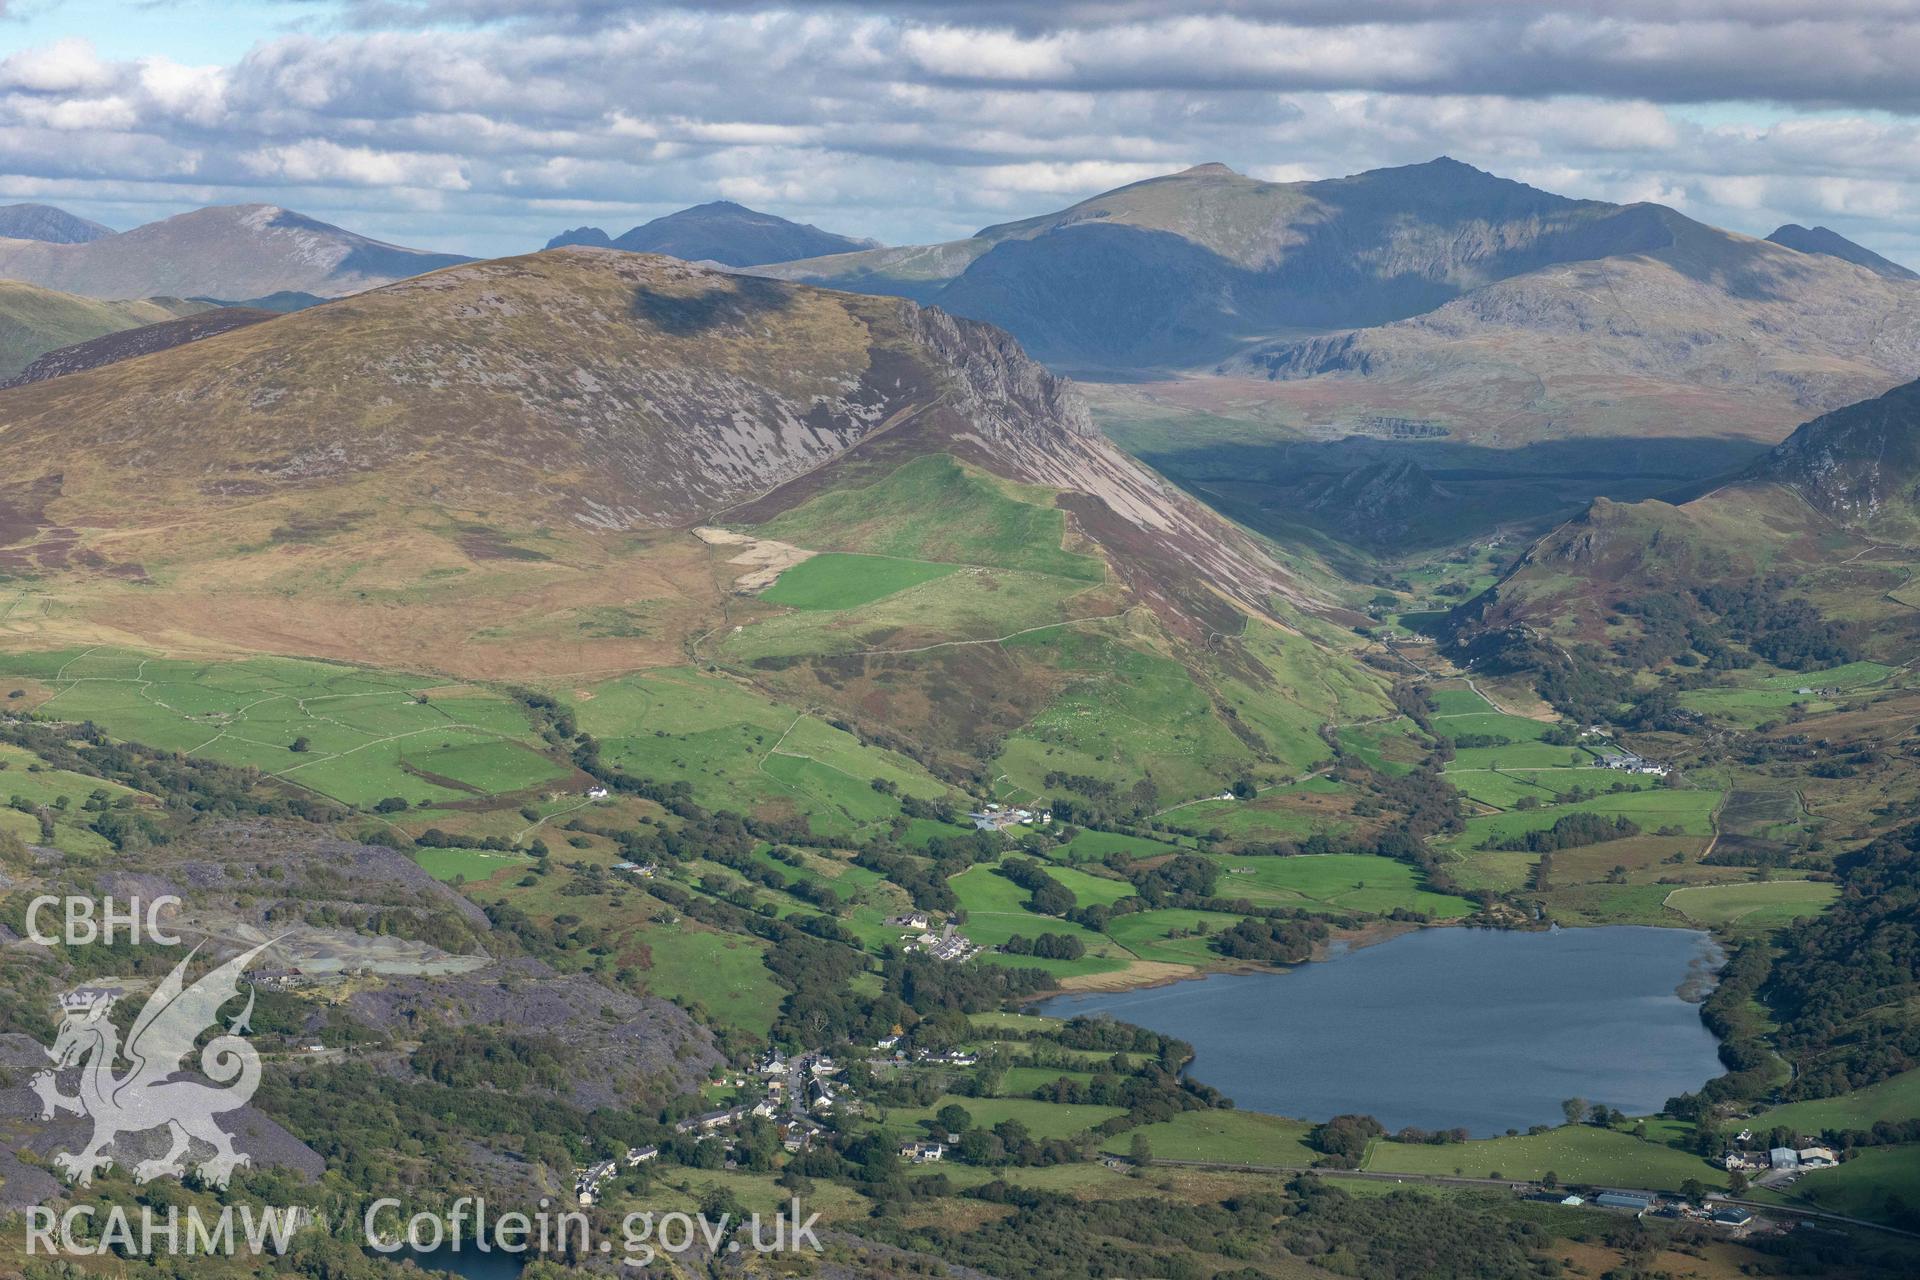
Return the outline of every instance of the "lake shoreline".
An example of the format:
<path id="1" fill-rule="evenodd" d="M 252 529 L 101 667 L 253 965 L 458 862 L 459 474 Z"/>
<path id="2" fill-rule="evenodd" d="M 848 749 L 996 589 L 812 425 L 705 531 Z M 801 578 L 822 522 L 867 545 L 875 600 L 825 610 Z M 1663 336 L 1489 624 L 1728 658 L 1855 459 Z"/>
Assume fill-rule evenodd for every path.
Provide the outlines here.
<path id="1" fill-rule="evenodd" d="M 1190 971 L 1180 998 L 1165 995 L 1174 979 L 1120 991 L 1056 992 L 1031 1011 L 1053 1019 L 1103 1015 L 1185 1041 L 1195 1052 L 1184 1073 L 1230 1097 L 1240 1109 L 1284 1117 L 1374 1114 L 1395 1128 L 1466 1129 L 1481 1137 L 1558 1122 L 1561 1100 L 1577 1094 L 1635 1114 L 1654 1114 L 1670 1096 L 1696 1089 L 1722 1072 L 1718 1041 L 1700 1018 L 1698 994 L 1706 975 L 1725 960 L 1717 939 L 1704 930 L 1614 924 L 1542 932 L 1482 928 L 1409 928 L 1292 968 Z"/>

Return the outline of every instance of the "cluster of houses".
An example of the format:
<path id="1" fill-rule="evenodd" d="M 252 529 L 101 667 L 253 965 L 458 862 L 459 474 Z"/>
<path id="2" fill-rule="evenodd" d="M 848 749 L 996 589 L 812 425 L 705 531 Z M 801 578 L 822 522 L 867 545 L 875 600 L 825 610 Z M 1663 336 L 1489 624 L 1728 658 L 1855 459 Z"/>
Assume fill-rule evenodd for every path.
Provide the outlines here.
<path id="1" fill-rule="evenodd" d="M 623 1163 L 629 1169 L 657 1158 L 659 1151 L 657 1146 L 649 1145 L 629 1148 L 621 1160 L 606 1160 L 576 1171 L 575 1189 L 579 1204 L 584 1207 L 593 1205 L 606 1182 L 613 1178 Z"/>
<path id="2" fill-rule="evenodd" d="M 1631 752 L 1623 752 L 1606 756 L 1599 761 L 1601 767 L 1638 774 L 1665 777 L 1670 771 L 1670 766 L 1652 761 Z"/>
<path id="3" fill-rule="evenodd" d="M 937 933 L 933 929 L 931 918 L 927 913 L 916 911 L 887 918 L 888 925 L 901 930 L 900 942 L 909 948 L 921 951 L 938 959 L 953 962 L 964 961 L 980 953 L 984 949 L 961 935 L 951 923 L 944 924 Z"/>
<path id="4" fill-rule="evenodd" d="M 948 922 L 937 934 L 929 931 L 903 935 L 901 941 L 910 947 L 940 960 L 957 963 L 967 960 L 981 953 L 984 948 L 958 932 L 952 924 Z"/>
<path id="5" fill-rule="evenodd" d="M 1744 1129 L 1735 1136 L 1733 1147 L 1719 1161 L 1725 1169 L 1757 1176 L 1771 1184 L 1790 1181 L 1805 1172 L 1838 1166 L 1839 1157 L 1831 1148 L 1815 1145 L 1799 1148 L 1788 1146 L 1773 1147 L 1763 1152 L 1747 1149 L 1755 1137 L 1750 1129 Z"/>
<path id="6" fill-rule="evenodd" d="M 928 1140 L 917 1140 L 902 1144 L 898 1151 L 901 1157 L 915 1164 L 921 1164 L 942 1161 L 947 1149 L 945 1143 Z"/>
<path id="7" fill-rule="evenodd" d="M 996 803 L 989 803 L 980 811 L 968 814 L 977 829 L 999 831 L 1017 826 L 1050 825 L 1054 817 L 1050 810 L 1035 811 L 1024 808 L 1006 807 Z"/>

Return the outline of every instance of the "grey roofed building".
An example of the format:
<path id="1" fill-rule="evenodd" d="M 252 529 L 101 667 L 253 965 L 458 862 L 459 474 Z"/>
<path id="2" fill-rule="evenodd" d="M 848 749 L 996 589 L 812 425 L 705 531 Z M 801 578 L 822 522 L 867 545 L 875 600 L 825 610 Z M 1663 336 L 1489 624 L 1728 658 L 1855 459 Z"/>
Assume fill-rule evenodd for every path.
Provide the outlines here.
<path id="1" fill-rule="evenodd" d="M 1652 1193 L 1621 1191 L 1604 1191 L 1592 1198 L 1591 1203 L 1607 1208 L 1628 1209 L 1638 1212 L 1645 1211 L 1653 1205 L 1656 1198 Z"/>

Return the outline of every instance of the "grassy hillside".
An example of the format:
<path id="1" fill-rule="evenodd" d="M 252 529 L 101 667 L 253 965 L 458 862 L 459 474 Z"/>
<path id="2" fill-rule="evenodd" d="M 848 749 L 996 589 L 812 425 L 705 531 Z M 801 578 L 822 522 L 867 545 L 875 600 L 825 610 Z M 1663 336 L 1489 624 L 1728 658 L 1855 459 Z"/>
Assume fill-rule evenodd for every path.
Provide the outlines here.
<path id="1" fill-rule="evenodd" d="M 157 323 L 206 309 L 206 305 L 175 299 L 106 301 L 62 293 L 17 281 L 0 281 L 0 381 L 13 376 L 47 351 L 143 325 Z"/>

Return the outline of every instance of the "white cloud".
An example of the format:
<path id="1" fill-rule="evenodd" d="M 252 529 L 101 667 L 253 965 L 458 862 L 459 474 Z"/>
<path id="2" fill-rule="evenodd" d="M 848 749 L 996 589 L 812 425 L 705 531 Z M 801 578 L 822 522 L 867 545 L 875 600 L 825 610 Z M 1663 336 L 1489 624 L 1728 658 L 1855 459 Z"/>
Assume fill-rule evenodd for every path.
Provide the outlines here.
<path id="1" fill-rule="evenodd" d="M 351 10 L 358 27 L 278 37 L 233 62 L 105 59 L 75 38 L 0 59 L 0 196 L 54 188 L 80 212 L 173 211 L 211 200 L 268 200 L 426 245 L 498 253 L 544 242 L 559 210 L 594 210 L 617 230 L 651 214 L 722 194 L 838 230 L 899 241 L 947 238 L 988 222 L 1042 212 L 1124 182 L 1215 158 L 1274 181 L 1330 176 L 1445 154 L 1573 196 L 1672 203 L 1697 216 L 1765 234 L 1767 219 L 1821 222 L 1891 253 L 1913 242 L 1920 176 L 1920 32 L 1909 0 L 1618 0 L 1603 7 L 1552 0 L 1216 0 L 1198 15 L 1142 0 L 836 1 L 684 0 L 676 9 L 585 0 L 379 0 Z"/>

